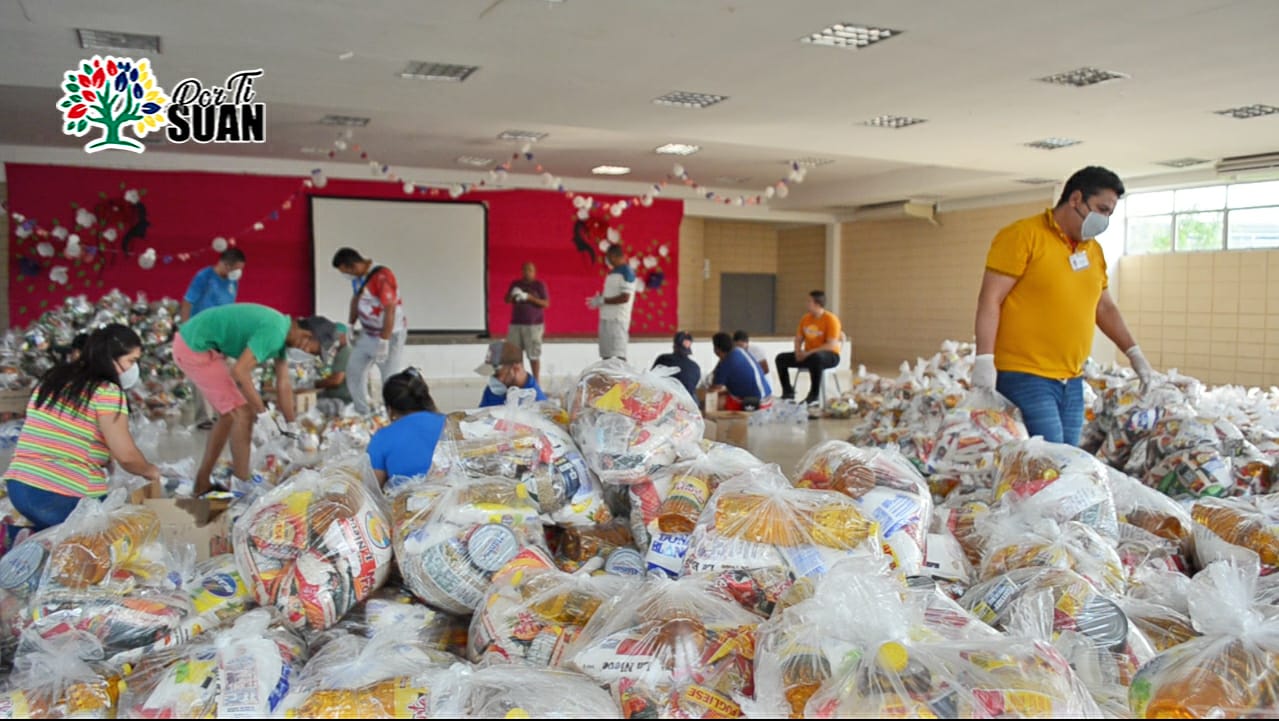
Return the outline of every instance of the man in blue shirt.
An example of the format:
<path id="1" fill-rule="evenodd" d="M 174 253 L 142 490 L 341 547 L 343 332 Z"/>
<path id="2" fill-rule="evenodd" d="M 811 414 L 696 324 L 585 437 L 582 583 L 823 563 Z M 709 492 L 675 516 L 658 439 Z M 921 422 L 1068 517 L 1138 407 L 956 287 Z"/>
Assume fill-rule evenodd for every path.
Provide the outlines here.
<path id="1" fill-rule="evenodd" d="M 519 346 L 508 342 L 502 344 L 497 359 L 489 357 L 489 362 L 495 366 L 494 373 L 489 379 L 480 403 L 480 407 L 504 405 L 508 390 L 517 388 L 522 389 L 533 389 L 536 393 L 536 400 L 541 401 L 547 400 L 535 377 L 526 370 L 523 364 L 523 353 Z"/>
<path id="2" fill-rule="evenodd" d="M 715 354 L 720 360 L 713 373 L 711 391 L 725 391 L 723 410 L 753 410 L 770 407 L 772 400 L 772 389 L 760 366 L 746 350 L 735 345 L 731 335 L 722 331 L 714 335 L 712 341 Z"/>
<path id="3" fill-rule="evenodd" d="M 180 311 L 182 324 L 202 311 L 212 308 L 235 303 L 238 291 L 238 282 L 241 278 L 246 259 L 243 251 L 237 248 L 229 248 L 222 252 L 217 263 L 201 270 L 194 276 L 182 301 Z"/>

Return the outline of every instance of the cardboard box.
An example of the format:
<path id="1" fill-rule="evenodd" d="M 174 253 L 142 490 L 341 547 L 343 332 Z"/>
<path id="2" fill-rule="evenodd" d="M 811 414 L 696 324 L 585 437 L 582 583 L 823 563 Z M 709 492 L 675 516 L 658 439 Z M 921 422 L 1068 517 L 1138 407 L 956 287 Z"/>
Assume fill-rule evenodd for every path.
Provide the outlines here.
<path id="1" fill-rule="evenodd" d="M 319 393 L 319 389 L 297 389 L 293 389 L 295 411 L 296 415 L 300 416 L 312 410 L 316 407 Z M 277 402 L 276 395 L 274 388 L 262 391 L 261 396 L 265 402 Z"/>
<path id="2" fill-rule="evenodd" d="M 197 562 L 207 560 L 212 556 L 231 552 L 230 531 L 227 525 L 227 501 L 165 498 L 148 498 L 142 503 L 157 514 L 167 538 L 180 543 L 190 543 L 195 547 Z"/>
<path id="3" fill-rule="evenodd" d="M 31 389 L 23 390 L 6 390 L 0 391 L 0 414 L 5 414 L 24 415 L 28 401 L 32 393 Z"/>
<path id="4" fill-rule="evenodd" d="M 737 446 L 744 449 L 748 447 L 749 412 L 741 411 L 713 411 L 705 414 L 708 430 L 706 437 L 712 440 Z M 714 427 L 714 436 L 709 435 L 712 423 Z"/>

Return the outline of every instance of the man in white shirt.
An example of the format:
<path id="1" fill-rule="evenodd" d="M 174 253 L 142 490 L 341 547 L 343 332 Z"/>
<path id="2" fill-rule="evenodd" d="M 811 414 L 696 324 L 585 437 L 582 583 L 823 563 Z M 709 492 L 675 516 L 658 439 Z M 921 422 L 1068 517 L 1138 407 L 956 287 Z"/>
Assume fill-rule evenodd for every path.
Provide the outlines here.
<path id="1" fill-rule="evenodd" d="M 636 275 L 628 263 L 624 250 L 619 244 L 613 244 L 605 255 L 612 269 L 606 277 L 602 293 L 591 297 L 587 302 L 590 307 L 600 309 L 599 331 L 599 352 L 602 359 L 615 358 L 626 359 L 630 323 L 636 288 Z"/>
<path id="2" fill-rule="evenodd" d="M 763 350 L 757 346 L 751 345 L 749 336 L 747 332 L 743 330 L 736 330 L 732 337 L 734 345 L 747 351 L 750 356 L 758 363 L 764 375 L 767 376 L 770 371 L 769 362 L 767 356 Z"/>
<path id="3" fill-rule="evenodd" d="M 347 384 L 356 412 L 366 415 L 370 410 L 368 383 L 369 368 L 374 365 L 378 366 L 383 381 L 402 370 L 401 359 L 408 332 L 408 324 L 395 275 L 390 269 L 375 265 L 352 248 L 341 248 L 335 253 L 332 264 L 351 284 L 353 294 L 349 311 L 350 324 L 359 323 L 361 334 L 352 351 L 347 368 Z"/>

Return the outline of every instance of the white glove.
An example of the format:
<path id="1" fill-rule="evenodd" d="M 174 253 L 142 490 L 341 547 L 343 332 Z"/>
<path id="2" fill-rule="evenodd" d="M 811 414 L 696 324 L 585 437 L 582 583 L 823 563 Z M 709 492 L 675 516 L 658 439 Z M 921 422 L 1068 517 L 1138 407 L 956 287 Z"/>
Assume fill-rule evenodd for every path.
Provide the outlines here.
<path id="1" fill-rule="evenodd" d="M 975 389 L 994 390 L 996 385 L 997 375 L 993 354 L 980 354 L 976 356 L 972 374 L 972 385 Z"/>
<path id="2" fill-rule="evenodd" d="M 511 293 L 512 299 L 516 302 L 525 302 L 529 297 L 528 293 L 522 289 L 517 288 Z"/>
<path id="3" fill-rule="evenodd" d="M 295 421 L 284 424 L 283 429 L 285 433 L 295 436 L 301 436 L 301 430 L 297 422 Z"/>
<path id="4" fill-rule="evenodd" d="M 601 294 L 597 294 L 587 299 L 586 303 L 590 308 L 597 309 L 601 308 L 605 303 L 604 298 Z"/>
<path id="5" fill-rule="evenodd" d="M 386 362 L 389 357 L 390 347 L 390 341 L 387 339 L 379 339 L 376 353 L 374 358 L 375 362 L 380 364 Z"/>
<path id="6" fill-rule="evenodd" d="M 1134 345 L 1125 352 L 1132 367 L 1140 380 L 1141 390 L 1143 394 L 1149 389 L 1154 370 L 1153 368 L 1138 345 Z"/>

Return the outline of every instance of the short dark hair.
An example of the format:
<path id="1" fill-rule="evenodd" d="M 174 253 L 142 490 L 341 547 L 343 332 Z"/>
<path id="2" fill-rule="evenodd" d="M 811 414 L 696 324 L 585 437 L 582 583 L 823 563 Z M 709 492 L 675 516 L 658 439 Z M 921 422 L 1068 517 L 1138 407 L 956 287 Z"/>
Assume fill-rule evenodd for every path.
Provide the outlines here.
<path id="1" fill-rule="evenodd" d="M 388 408 L 402 414 L 424 411 L 437 412 L 436 405 L 430 394 L 428 386 L 418 370 L 410 368 L 387 378 L 383 386 L 383 400 Z"/>
<path id="2" fill-rule="evenodd" d="M 1108 189 L 1113 191 L 1121 198 L 1125 192 L 1125 188 L 1118 175 L 1106 168 L 1098 166 L 1088 166 L 1077 171 L 1067 180 L 1057 205 L 1059 207 L 1066 204 L 1072 194 L 1076 191 L 1080 191 L 1084 201 Z"/>
<path id="3" fill-rule="evenodd" d="M 739 329 L 734 332 L 732 336 L 733 343 L 742 342 L 749 342 L 750 339 L 748 333 L 744 330 Z"/>
<path id="4" fill-rule="evenodd" d="M 228 248 L 220 254 L 219 259 L 220 261 L 229 265 L 246 262 L 246 257 L 243 251 L 238 248 Z"/>
<path id="5" fill-rule="evenodd" d="M 624 255 L 624 250 L 621 244 L 611 244 L 606 252 L 606 257 L 618 257 Z"/>
<path id="6" fill-rule="evenodd" d="M 335 252 L 332 261 L 332 266 L 336 269 L 364 261 L 366 259 L 357 251 L 348 247 L 342 247 Z"/>
<path id="7" fill-rule="evenodd" d="M 715 350 L 724 353 L 731 353 L 734 347 L 733 337 L 726 332 L 721 331 L 713 335 L 712 340 L 712 344 Z"/>
<path id="8" fill-rule="evenodd" d="M 810 298 L 824 308 L 826 307 L 827 298 L 825 292 L 822 290 L 812 290 L 809 294 Z"/>

